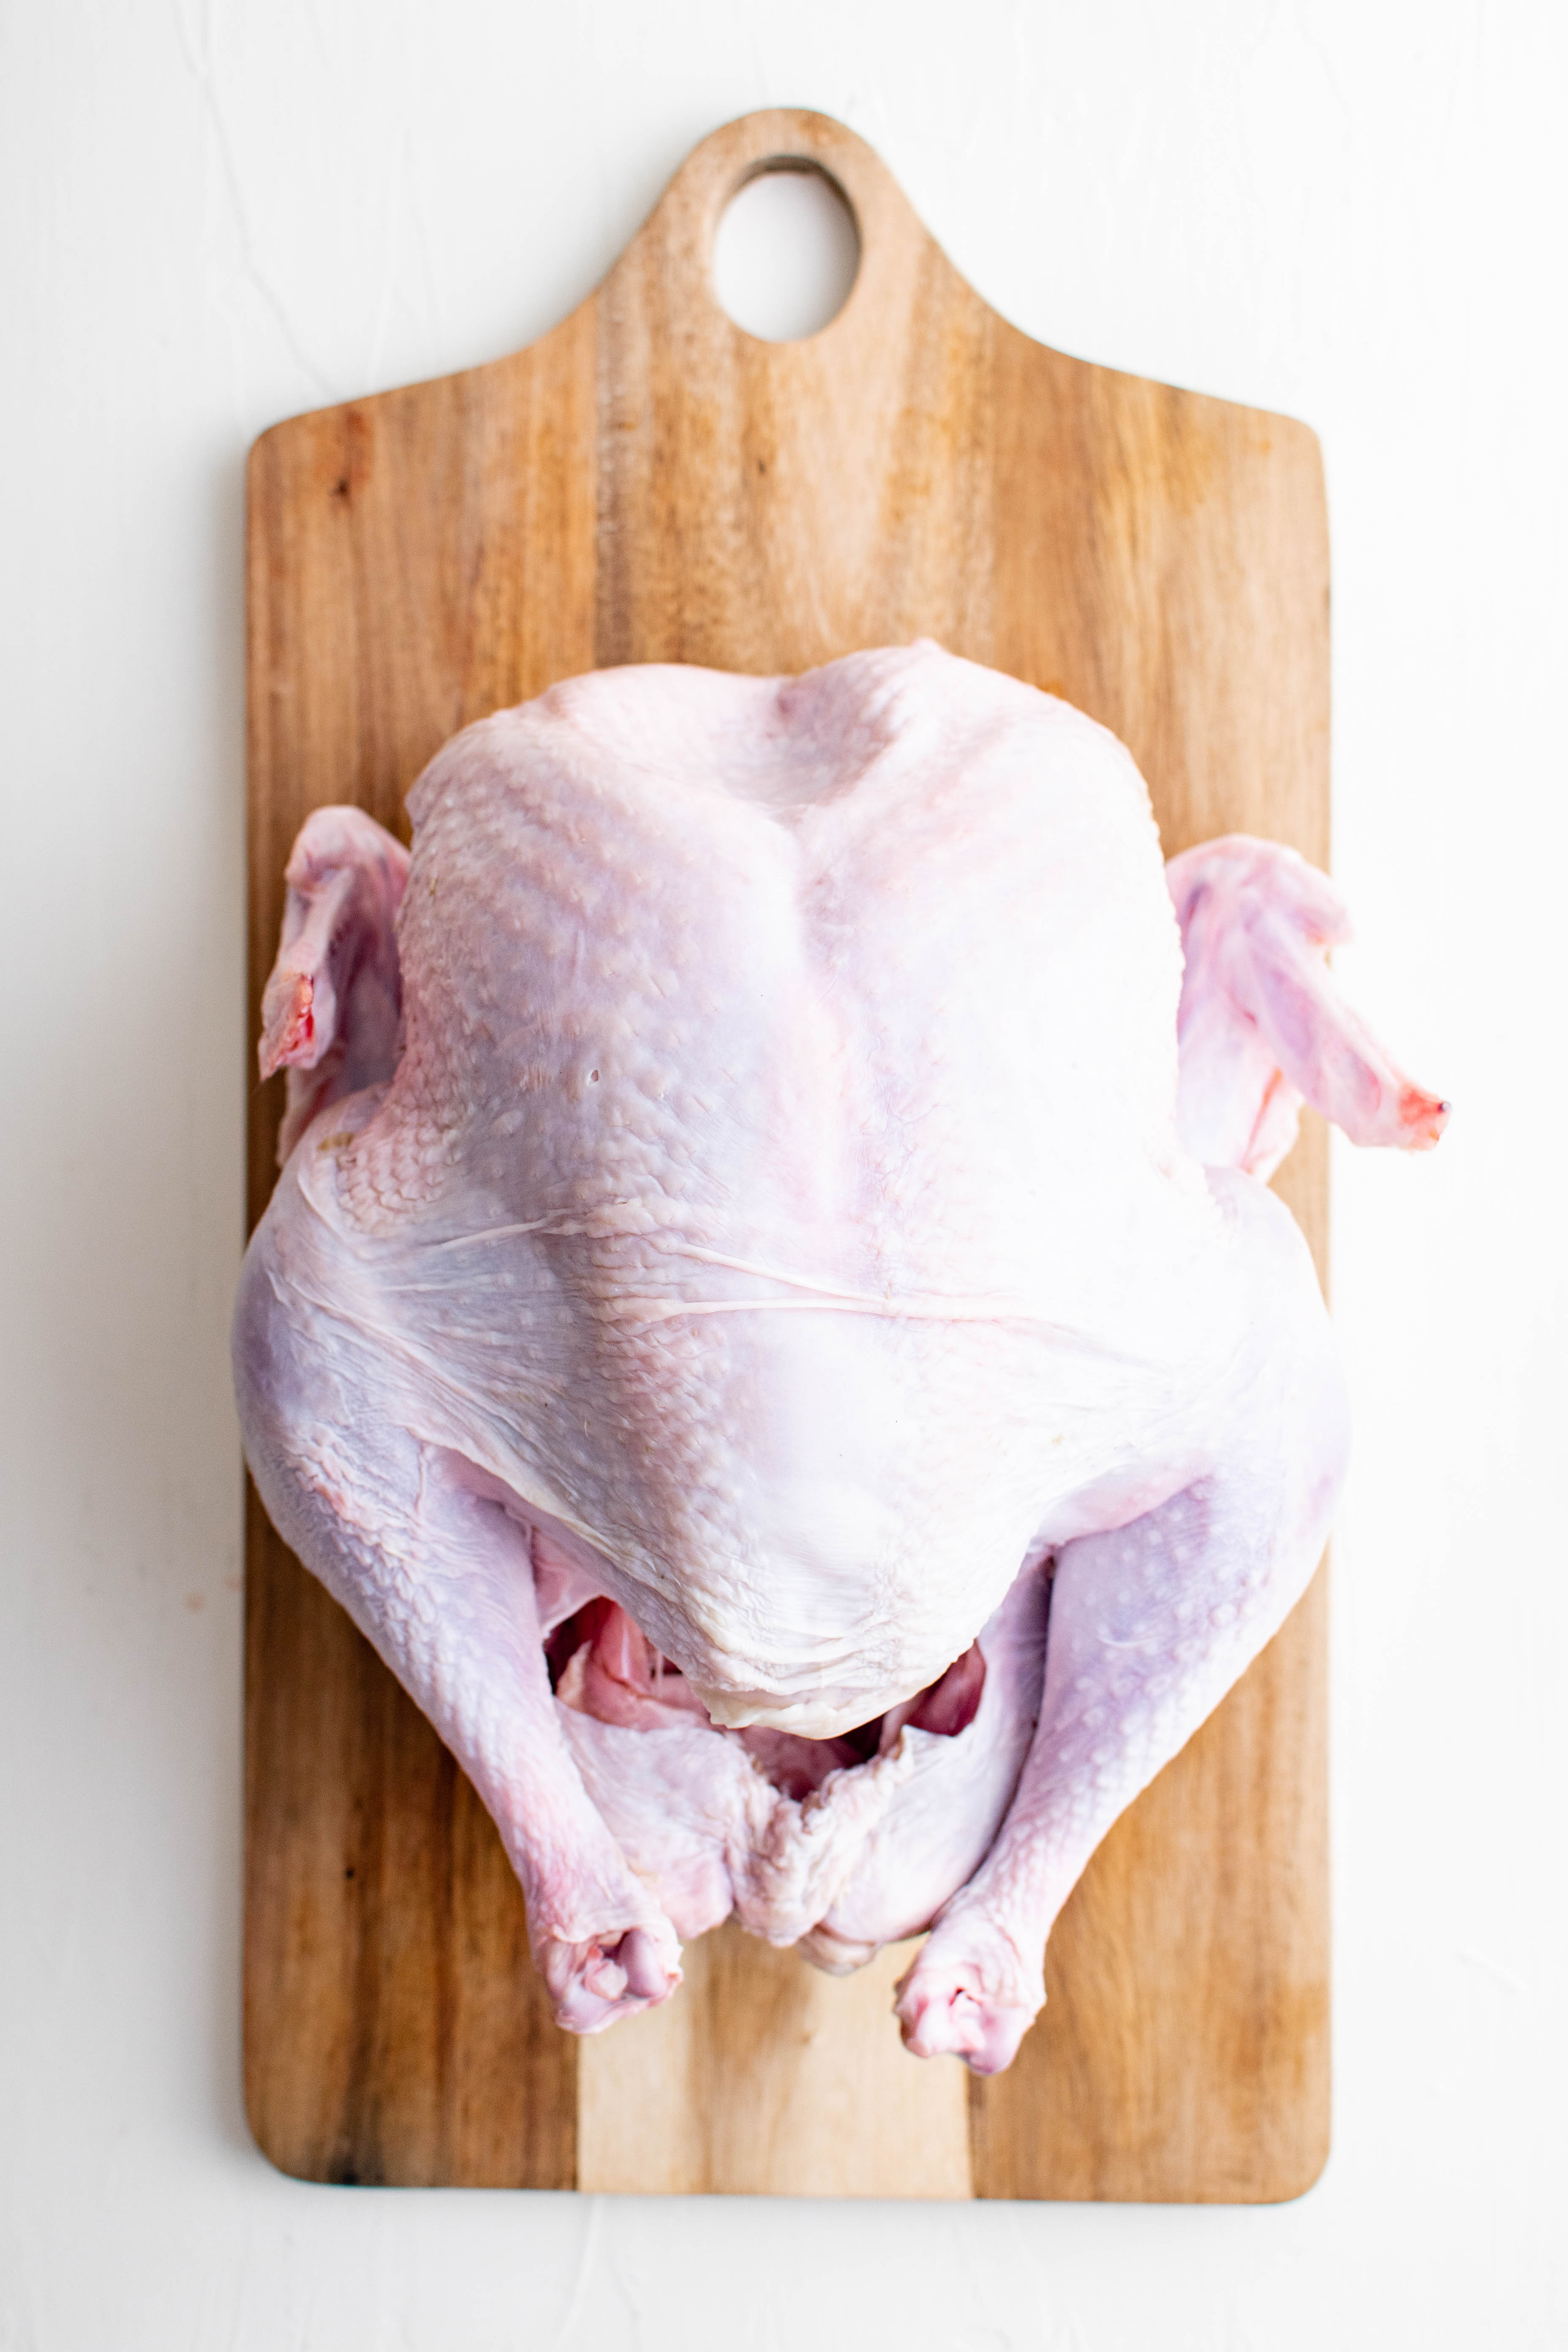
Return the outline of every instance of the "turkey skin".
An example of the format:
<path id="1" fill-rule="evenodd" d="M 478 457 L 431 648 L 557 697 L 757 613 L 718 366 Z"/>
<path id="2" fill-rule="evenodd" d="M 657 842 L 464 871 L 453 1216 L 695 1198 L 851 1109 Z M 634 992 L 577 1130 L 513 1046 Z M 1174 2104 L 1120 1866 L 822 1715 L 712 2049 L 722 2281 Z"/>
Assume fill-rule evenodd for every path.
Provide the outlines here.
<path id="1" fill-rule="evenodd" d="M 926 646 L 858 655 L 794 680 L 651 666 L 579 677 L 454 738 L 411 793 L 412 855 L 354 809 L 318 811 L 291 857 L 283 940 L 263 1007 L 262 1072 L 289 1068 L 281 1179 L 246 1257 L 234 1336 L 247 1456 L 275 1525 L 372 1641 L 470 1773 L 523 1883 L 533 1948 L 563 2026 L 591 2032 L 673 1990 L 680 1942 L 728 1916 L 834 1969 L 931 1927 L 899 1997 L 909 2047 L 1005 2066 L 1043 1999 L 1042 1952 L 1054 1916 L 1109 1824 L 1208 1714 L 1299 1598 L 1322 1548 L 1344 1459 L 1344 1411 L 1322 1304 L 1303 1241 L 1265 1184 L 1309 1098 L 1365 1143 L 1435 1142 L 1447 1108 L 1405 1078 L 1334 992 L 1324 953 L 1344 925 L 1331 886 L 1289 850 L 1233 836 L 1164 865 L 1143 782 L 1120 742 L 1065 702 Z"/>

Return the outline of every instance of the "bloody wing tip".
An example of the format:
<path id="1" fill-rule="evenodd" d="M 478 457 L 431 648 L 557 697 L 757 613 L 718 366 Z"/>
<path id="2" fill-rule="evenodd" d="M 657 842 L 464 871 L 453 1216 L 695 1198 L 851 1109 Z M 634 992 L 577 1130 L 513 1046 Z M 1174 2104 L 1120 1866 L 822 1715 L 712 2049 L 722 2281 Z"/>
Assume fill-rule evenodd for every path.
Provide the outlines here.
<path id="1" fill-rule="evenodd" d="M 273 1001 L 263 1005 L 263 1033 L 258 1046 L 261 1078 L 268 1078 L 282 1066 L 304 1062 L 314 1042 L 313 984 L 308 974 L 297 973 L 289 976 L 285 992 L 267 992 Z"/>
<path id="2" fill-rule="evenodd" d="M 1415 1087 L 1410 1087 L 1405 1094 L 1400 1103 L 1401 1122 L 1404 1131 L 1401 1139 L 1406 1149 L 1424 1150 L 1432 1148 L 1440 1139 L 1447 1124 L 1452 1107 L 1449 1099 L 1435 1097 Z"/>

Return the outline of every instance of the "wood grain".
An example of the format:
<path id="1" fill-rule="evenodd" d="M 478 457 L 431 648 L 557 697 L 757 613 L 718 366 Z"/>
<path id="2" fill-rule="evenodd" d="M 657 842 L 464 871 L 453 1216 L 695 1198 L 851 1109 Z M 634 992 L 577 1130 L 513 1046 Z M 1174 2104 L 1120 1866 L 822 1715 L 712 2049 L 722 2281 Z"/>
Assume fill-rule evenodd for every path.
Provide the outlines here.
<path id="1" fill-rule="evenodd" d="M 914 1945 L 889 1947 L 856 1977 L 836 1980 L 750 1937 L 731 1921 L 691 1947 L 685 1957 L 686 1980 L 676 2000 L 583 2046 L 579 2055 L 578 2184 L 584 2190 L 966 2198 L 974 2193 L 964 2073 L 958 2065 L 922 2065 L 903 2053 L 892 2011 L 893 1987 L 913 1957 Z"/>
<path id="2" fill-rule="evenodd" d="M 349 799 L 405 832 L 402 797 L 440 742 L 466 721 L 595 665 L 661 659 L 775 673 L 921 634 L 1068 698 L 1124 737 L 1149 779 L 1168 851 L 1230 829 L 1273 835 L 1327 863 L 1328 554 L 1317 443 L 1292 422 L 1119 374 L 1042 348 L 997 318 L 950 267 L 872 152 L 843 127 L 815 114 L 768 113 L 728 126 L 698 148 L 599 291 L 541 343 L 488 367 L 289 421 L 256 444 L 249 471 L 250 967 L 253 1012 L 276 947 L 288 847 L 312 806 Z M 727 1928 L 688 1953 L 688 1982 L 669 2010 L 581 2047 L 554 2030 L 527 1960 L 521 1903 L 491 1828 L 450 1759 L 348 1622 L 280 1545 L 252 1502 L 247 1541 L 246 2080 L 257 2139 L 283 2169 L 314 2179 L 880 2194 L 1259 2200 L 1297 2194 L 1321 2168 L 1329 2126 L 1322 1580 L 1238 1687 L 1105 1842 L 1051 1940 L 1048 2007 L 1009 2074 L 985 2084 L 901 2056 L 886 2007 L 893 1962 L 839 1984 Z M 852 206 L 863 241 L 859 277 L 839 318 L 808 341 L 766 345 L 732 326 L 710 295 L 711 236 L 734 190 L 783 158 L 827 172 Z M 1324 1263 L 1327 1148 L 1311 1125 L 1280 1181 Z M 255 1094 L 249 1162 L 252 1218 L 271 1191 L 279 1087 Z"/>

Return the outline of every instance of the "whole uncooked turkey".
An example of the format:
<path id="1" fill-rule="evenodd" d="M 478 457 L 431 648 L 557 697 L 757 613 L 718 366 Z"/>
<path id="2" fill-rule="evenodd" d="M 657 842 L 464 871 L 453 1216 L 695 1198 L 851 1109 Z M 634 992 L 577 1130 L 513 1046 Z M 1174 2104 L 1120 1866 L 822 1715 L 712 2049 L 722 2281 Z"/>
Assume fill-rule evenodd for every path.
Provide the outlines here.
<path id="1" fill-rule="evenodd" d="M 1163 862 L 1144 783 L 1121 744 L 1068 704 L 923 645 L 858 655 L 791 680 L 650 666 L 580 677 L 458 734 L 412 792 L 413 855 L 352 808 L 318 811 L 293 851 L 282 947 L 265 1000 L 262 1073 L 289 1067 L 283 1174 L 245 1261 L 234 1345 L 247 1452 L 268 1510 L 434 1722 L 490 1810 L 524 1888 L 533 1948 L 563 2026 L 586 2033 L 671 1993 L 681 1944 L 727 1916 L 836 1970 L 931 1927 L 898 2000 L 908 2047 L 1002 2068 L 1044 2000 L 1042 1953 L 1054 1917 L 1107 1828 L 1217 1704 L 1300 1595 L 1323 1545 L 1345 1455 L 1345 1414 L 1324 1309 L 1304 1242 L 1263 1181 L 1289 1148 L 1304 1096 L 1362 1143 L 1430 1144 L 1447 1108 L 1404 1079 L 1333 990 L 1324 952 L 1344 928 L 1331 886 L 1289 849 L 1235 836 Z"/>

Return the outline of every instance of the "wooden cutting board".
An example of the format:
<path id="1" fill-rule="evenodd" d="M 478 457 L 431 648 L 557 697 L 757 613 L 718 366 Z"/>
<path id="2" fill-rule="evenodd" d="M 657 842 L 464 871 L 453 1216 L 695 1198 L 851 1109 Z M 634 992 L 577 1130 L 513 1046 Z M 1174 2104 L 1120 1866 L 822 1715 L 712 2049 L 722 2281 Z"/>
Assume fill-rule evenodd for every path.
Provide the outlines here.
<path id="1" fill-rule="evenodd" d="M 1301 425 L 1064 358 L 1010 328 L 954 273 L 871 151 L 838 123 L 814 114 L 769 111 L 727 126 L 699 146 L 597 293 L 532 348 L 487 366 L 288 421 L 257 442 L 248 477 L 251 1024 L 279 936 L 284 866 L 297 828 L 319 803 L 352 800 L 407 837 L 403 796 L 437 748 L 463 724 L 595 666 L 659 660 L 775 674 L 921 635 L 1069 698 L 1127 740 L 1151 785 L 1168 851 L 1237 828 L 1279 838 L 1326 863 L 1328 822 L 1328 565 L 1320 454 Z M 903 2055 L 889 2005 L 902 1953 L 838 1982 L 726 1927 L 687 1951 L 687 1982 L 668 2008 L 584 2044 L 555 2030 L 528 1958 L 522 1903 L 488 1819 L 449 1756 L 345 1617 L 279 1542 L 251 1496 L 247 1548 L 246 2083 L 256 2138 L 283 2170 L 312 2180 L 599 2189 L 1181 2200 L 1276 2200 L 1304 2189 L 1323 2164 L 1329 2129 L 1323 1580 L 1228 1699 L 1107 1839 L 1054 1933 L 1047 2009 L 1009 2073 L 987 2084 Z M 758 342 L 720 310 L 709 278 L 715 224 L 744 181 L 778 167 L 821 169 L 848 200 L 863 245 L 854 292 L 828 329 L 796 344 Z M 1323 1262 L 1327 1152 L 1312 1125 L 1281 1182 Z M 272 1190 L 280 1080 L 254 1095 L 248 1158 L 252 1217 Z"/>

